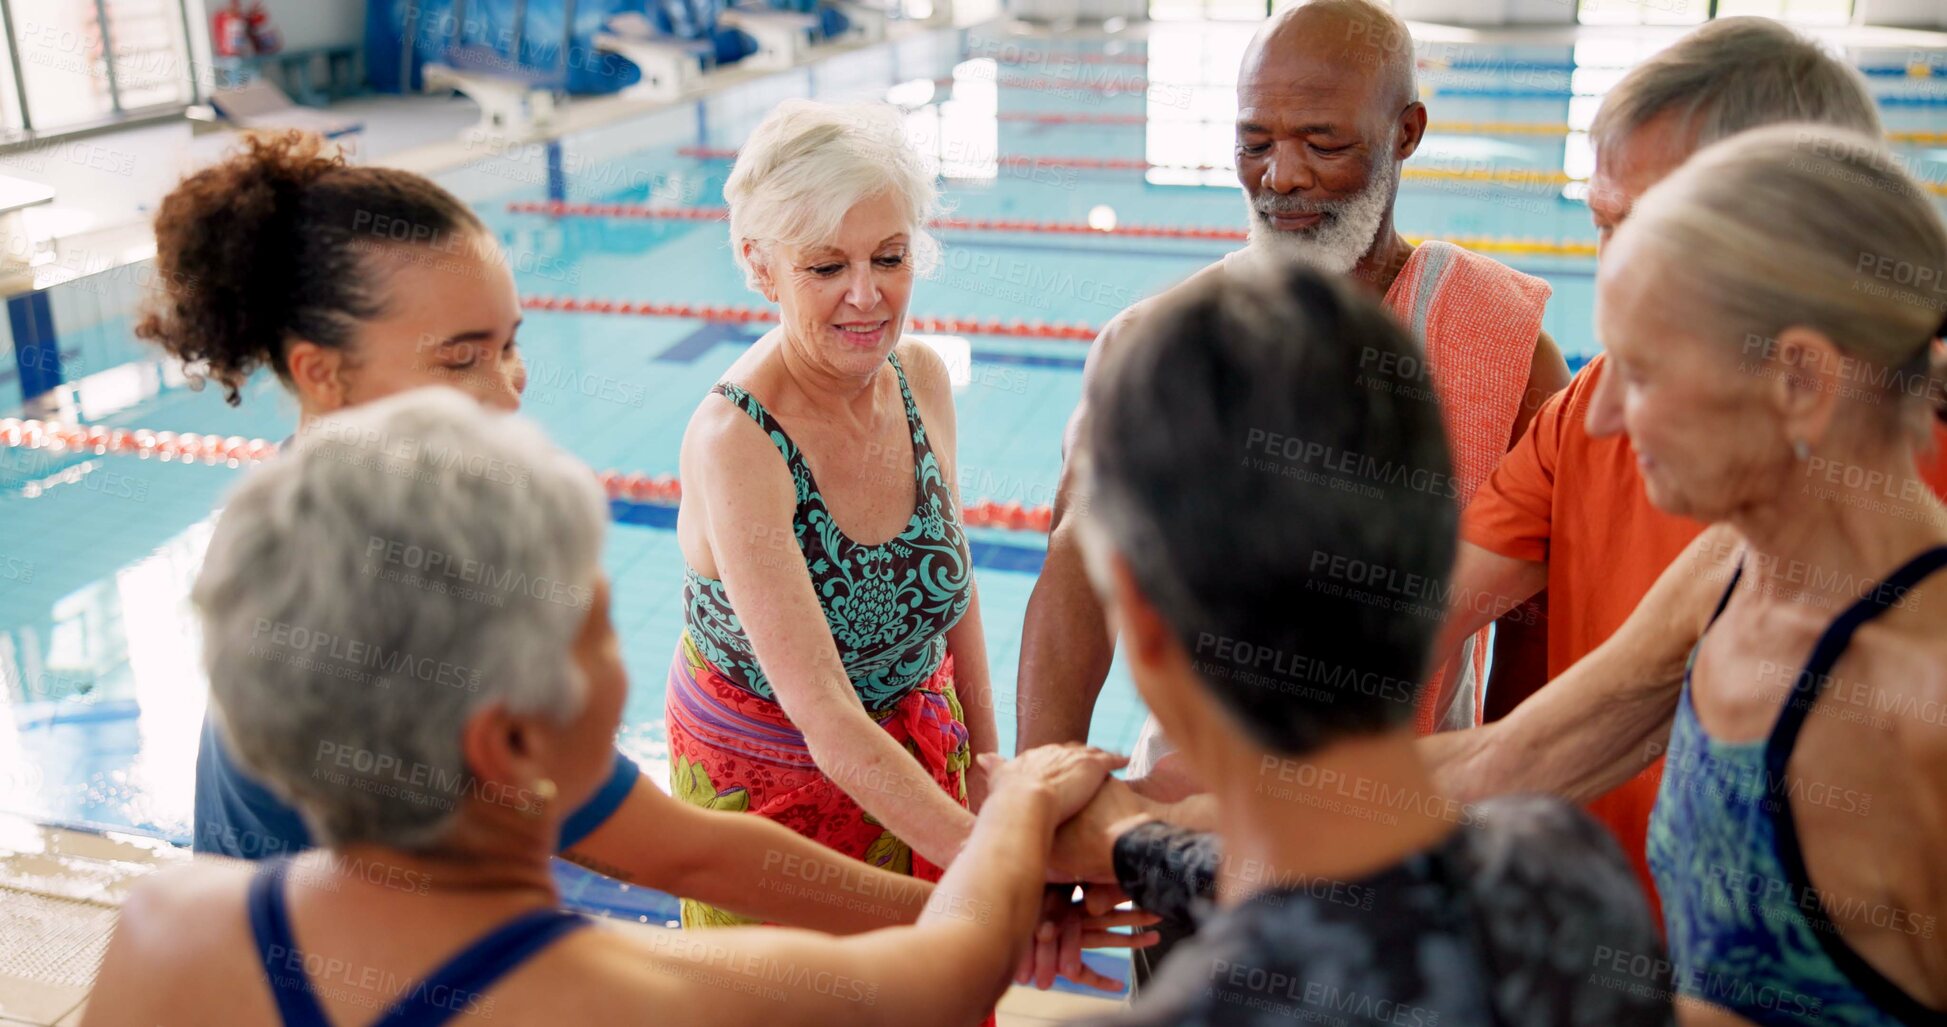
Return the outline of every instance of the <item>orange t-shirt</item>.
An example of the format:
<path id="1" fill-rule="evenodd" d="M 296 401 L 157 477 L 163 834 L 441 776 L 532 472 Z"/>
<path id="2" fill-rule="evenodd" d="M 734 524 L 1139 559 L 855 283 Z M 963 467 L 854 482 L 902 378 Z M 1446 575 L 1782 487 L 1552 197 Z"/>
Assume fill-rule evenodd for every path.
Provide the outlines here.
<path id="1" fill-rule="evenodd" d="M 1663 571 L 1703 529 L 1702 523 L 1662 512 L 1649 502 L 1627 435 L 1593 439 L 1586 430 L 1587 412 L 1605 363 L 1600 354 L 1539 409 L 1529 429 L 1478 490 L 1462 516 L 1461 538 L 1507 558 L 1547 562 L 1547 666 L 1551 681 L 1612 635 L 1626 620 Z M 1655 892 L 1644 854 L 1647 825 L 1660 782 L 1661 760 L 1631 780 L 1589 803 L 1589 810 L 1615 834 L 1654 904 Z M 1935 494 L 1947 499 L 1947 424 L 1935 421 L 1935 451 L 1921 461 L 1920 472 Z"/>

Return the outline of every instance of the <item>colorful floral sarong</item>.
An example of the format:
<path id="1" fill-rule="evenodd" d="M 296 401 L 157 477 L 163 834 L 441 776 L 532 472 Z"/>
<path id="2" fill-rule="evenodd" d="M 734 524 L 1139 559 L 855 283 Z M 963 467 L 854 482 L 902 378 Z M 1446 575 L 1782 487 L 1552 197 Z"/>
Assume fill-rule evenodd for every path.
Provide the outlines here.
<path id="1" fill-rule="evenodd" d="M 929 881 L 938 881 L 942 870 L 917 854 L 858 805 L 839 783 L 818 770 L 804 739 L 777 703 L 738 686 L 704 658 L 685 631 L 672 665 L 665 698 L 674 796 L 703 808 L 756 813 L 841 853 L 876 866 Z M 970 761 L 969 737 L 953 684 L 953 659 L 948 654 L 937 669 L 898 701 L 871 716 L 921 764 L 946 793 L 967 806 L 965 771 Z M 748 924 L 756 921 L 686 898 L 681 901 L 684 928 Z"/>

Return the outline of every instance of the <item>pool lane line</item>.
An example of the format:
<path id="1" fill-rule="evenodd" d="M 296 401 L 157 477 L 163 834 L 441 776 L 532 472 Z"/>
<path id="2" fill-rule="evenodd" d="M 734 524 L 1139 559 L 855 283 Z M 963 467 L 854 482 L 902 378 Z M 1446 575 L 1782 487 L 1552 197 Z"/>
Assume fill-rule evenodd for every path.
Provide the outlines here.
<path id="1" fill-rule="evenodd" d="M 769 323 L 779 320 L 775 309 L 734 305 L 718 306 L 544 295 L 524 296 L 521 306 L 526 309 L 557 312 L 676 318 L 735 323 Z M 964 318 L 909 315 L 908 330 L 928 333 L 1029 338 L 1088 343 L 1099 334 L 1099 327 L 1080 323 Z"/>
<path id="2" fill-rule="evenodd" d="M 999 167 L 1035 169 L 1039 168 L 1122 172 L 1162 170 L 1235 173 L 1235 166 L 1212 164 L 1159 164 L 1144 159 L 1041 155 L 996 156 L 995 162 Z M 1570 176 L 1563 172 L 1521 169 L 1438 168 L 1411 166 L 1400 169 L 1404 180 L 1472 181 L 1491 182 L 1510 185 L 1564 185 L 1585 180 Z M 735 149 L 687 146 L 678 149 L 678 156 L 701 160 L 734 160 L 737 153 Z"/>
<path id="3" fill-rule="evenodd" d="M 226 463 L 233 468 L 275 457 L 281 445 L 268 439 L 110 427 L 28 419 L 0 418 L 0 447 L 129 456 L 170 462 L 215 464 Z M 609 500 L 674 508 L 681 500 L 681 483 L 675 475 L 607 470 L 596 473 L 597 478 Z M 962 519 L 966 526 L 1047 533 L 1053 509 L 1046 505 L 1025 507 L 1018 502 L 999 503 L 989 499 L 963 504 Z"/>
<path id="4" fill-rule="evenodd" d="M 992 59 L 1000 66 L 1015 67 L 1060 66 L 1064 64 L 1146 66 L 1150 58 L 1143 54 L 1089 54 L 1044 50 L 1032 51 L 1038 56 L 1031 60 L 1016 56 L 1011 58 L 1003 54 L 998 56 L 977 52 L 987 47 L 973 46 L 963 55 L 962 60 Z M 1022 51 L 1026 49 L 1007 45 L 998 49 Z"/>
<path id="5" fill-rule="evenodd" d="M 1460 135 L 1490 135 L 1565 136 L 1581 131 L 1565 123 L 1537 122 L 1451 121 L 1430 121 L 1425 132 L 1429 134 Z M 996 117 L 997 121 L 1051 126 L 1064 125 L 1106 127 L 1147 127 L 1154 120 L 1145 114 L 1098 114 L 1082 112 L 1017 112 L 1000 112 Z M 1896 131 L 1886 132 L 1888 142 L 1911 144 L 1947 144 L 1947 131 L 1926 130 Z M 1192 123 L 1155 119 L 1157 125 Z"/>
<path id="6" fill-rule="evenodd" d="M 1121 127 L 1140 127 L 1152 124 L 1197 124 L 1193 121 L 1172 122 L 1166 119 L 1152 119 L 1146 114 L 1098 114 L 1082 112 L 1000 112 L 995 119 L 1002 122 L 1039 124 Z M 1434 121 L 1428 123 L 1427 132 L 1433 134 L 1474 134 L 1560 136 L 1568 135 L 1571 130 L 1567 124 L 1551 122 L 1494 122 Z"/>
<path id="7" fill-rule="evenodd" d="M 1568 62 L 1522 62 L 1489 58 L 1453 60 L 1422 57 L 1415 59 L 1418 70 L 1436 73 L 1448 72 L 1473 74 L 1488 73 L 1515 75 L 1544 74 L 1572 74 L 1577 71 L 1626 71 L 1626 67 Z M 984 48 L 976 46 L 968 48 L 961 60 L 993 59 L 1001 66 L 1018 67 L 1102 64 L 1146 66 L 1150 59 L 1146 54 L 1081 54 L 1042 50 L 1034 60 L 993 56 L 979 51 Z M 1947 65 L 1936 66 L 1928 62 L 1914 62 L 1903 65 L 1859 66 L 1861 74 L 1870 78 L 1903 78 L 1926 79 L 1938 76 L 1947 77 Z M 1019 49 L 1007 45 L 1002 50 Z"/>
<path id="8" fill-rule="evenodd" d="M 1071 169 L 1118 172 L 1127 171 L 1147 172 L 1155 170 L 1235 173 L 1233 165 L 1195 164 L 1159 164 L 1142 159 L 1053 156 L 1001 156 L 996 158 L 997 167 Z M 1565 185 L 1588 181 L 1562 172 L 1515 169 L 1437 168 L 1408 166 L 1401 169 L 1401 179 L 1408 181 L 1448 181 L 1487 182 L 1512 186 Z M 678 149 L 678 155 L 699 160 L 735 160 L 736 149 L 685 146 Z M 1921 181 L 1921 187 L 1931 193 L 1947 197 L 1947 182 Z"/>
<path id="9" fill-rule="evenodd" d="M 1249 230 L 1225 226 L 1118 224 L 1102 228 L 1087 223 L 1020 219 L 939 218 L 928 222 L 928 228 L 950 232 L 1068 235 L 1241 242 L 1249 241 Z M 690 208 L 655 207 L 635 204 L 514 201 L 507 205 L 508 212 L 551 216 L 660 220 L 717 221 L 728 219 L 726 207 Z M 1597 245 L 1594 241 L 1537 239 L 1521 237 L 1443 236 L 1439 239 L 1479 252 L 1578 257 L 1595 257 Z M 1410 242 L 1424 241 L 1425 237 L 1408 237 Z"/>

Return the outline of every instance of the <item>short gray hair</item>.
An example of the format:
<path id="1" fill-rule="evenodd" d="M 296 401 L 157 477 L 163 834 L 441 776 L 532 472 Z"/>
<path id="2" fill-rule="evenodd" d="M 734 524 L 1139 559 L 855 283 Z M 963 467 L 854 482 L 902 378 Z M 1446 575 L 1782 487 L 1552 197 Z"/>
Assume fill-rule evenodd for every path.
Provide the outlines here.
<path id="1" fill-rule="evenodd" d="M 909 219 L 911 263 L 916 274 L 927 274 L 937 260 L 938 244 L 925 229 L 940 207 L 935 174 L 908 141 L 899 110 L 887 104 L 841 104 L 795 99 L 779 103 L 744 143 L 724 188 L 733 256 L 749 287 L 757 288 L 756 276 L 742 249 L 747 240 L 760 248 L 776 243 L 802 247 L 826 243 L 836 236 L 844 216 L 859 202 L 886 193 L 897 199 Z"/>
<path id="2" fill-rule="evenodd" d="M 570 719 L 584 707 L 587 686 L 571 659 L 571 648 L 588 615 L 607 516 L 605 499 L 591 472 L 525 420 L 487 410 L 456 390 L 433 386 L 382 399 L 310 425 L 288 452 L 249 473 L 220 517 L 191 597 L 200 616 L 214 717 L 239 761 L 299 809 L 320 844 L 374 843 L 413 850 L 435 846 L 477 785 L 460 750 L 463 725 L 476 710 L 497 702 L 516 712 Z"/>
<path id="3" fill-rule="evenodd" d="M 1777 22 L 1761 17 L 1732 17 L 1709 22 L 1630 70 L 1606 96 L 1590 127 L 1590 140 L 1598 153 L 1617 144 L 1655 117 L 1674 112 L 1697 149 L 1755 127 L 1785 122 L 1817 122 L 1877 136 L 1883 132 L 1877 109 L 1861 73 L 1825 52 L 1819 45 Z"/>
<path id="4" fill-rule="evenodd" d="M 1662 290 L 1675 317 L 1692 331 L 1762 356 L 1784 330 L 1794 327 L 1814 329 L 1871 370 L 1860 377 L 1881 383 L 1905 424 L 1923 436 L 1931 419 L 1924 399 L 1939 388 L 1931 376 L 1930 353 L 1947 307 L 1947 227 L 1930 197 L 1877 138 L 1804 123 L 1757 129 L 1708 147 L 1646 193 L 1617 233 L 1616 247 L 1643 245 L 1656 252 Z"/>

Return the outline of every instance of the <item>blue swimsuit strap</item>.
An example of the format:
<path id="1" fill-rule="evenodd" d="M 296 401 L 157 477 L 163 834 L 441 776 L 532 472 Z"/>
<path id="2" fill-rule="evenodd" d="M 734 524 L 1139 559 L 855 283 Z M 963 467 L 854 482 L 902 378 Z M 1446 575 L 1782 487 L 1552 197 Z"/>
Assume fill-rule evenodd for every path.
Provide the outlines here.
<path id="1" fill-rule="evenodd" d="M 301 952 L 297 949 L 290 926 L 283 886 L 287 865 L 287 859 L 268 860 L 253 878 L 249 890 L 247 904 L 252 929 L 264 969 L 284 1027 L 331 1027 L 306 973 Z"/>
<path id="2" fill-rule="evenodd" d="M 372 1027 L 436 1027 L 460 1013 L 472 1011 L 478 1000 L 494 983 L 558 939 L 590 924 L 588 919 L 578 914 L 556 909 L 539 909 L 520 915 L 472 943 L 418 983 Z"/>
<path id="3" fill-rule="evenodd" d="M 1859 628 L 1899 603 L 1908 590 L 1947 564 L 1947 546 L 1938 546 L 1920 553 L 1902 565 L 1869 594 L 1856 601 L 1824 629 L 1767 742 L 1765 756 L 1769 808 L 1781 863 L 1795 895 L 1820 895 L 1811 884 L 1799 840 L 1784 773 L 1795 743 L 1834 666 Z M 1801 910 L 1825 954 L 1872 1002 L 1902 1023 L 1942 1022 L 1941 1013 L 1924 1006 L 1868 963 L 1846 942 L 1828 916 L 1822 901 L 1793 904 Z"/>
<path id="4" fill-rule="evenodd" d="M 471 1008 L 475 1000 L 500 978 L 561 937 L 590 924 L 585 917 L 560 910 L 542 909 L 518 915 L 469 945 L 412 987 L 375 1023 L 374 1027 L 434 1027 Z M 304 968 L 304 961 L 292 935 L 283 886 L 288 861 L 269 861 L 251 882 L 248 904 L 252 928 L 284 1027 L 331 1027 Z"/>
<path id="5" fill-rule="evenodd" d="M 766 431 L 793 471 L 804 461 L 802 453 L 789 438 L 782 425 L 757 398 L 741 386 L 723 379 L 713 386 L 712 392 L 723 395 Z M 926 439 L 918 409 L 896 353 L 888 353 L 888 360 L 895 372 L 916 457 L 931 451 Z"/>

